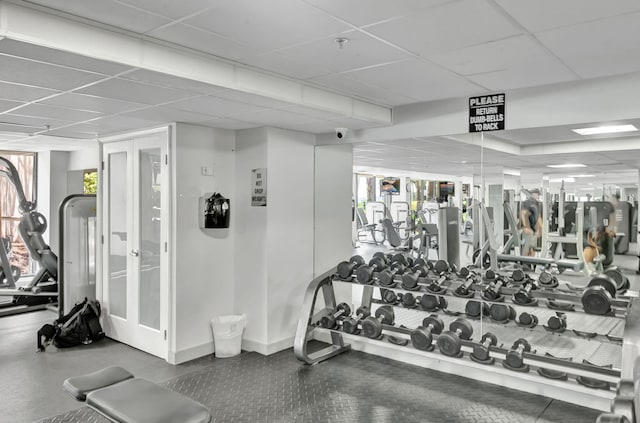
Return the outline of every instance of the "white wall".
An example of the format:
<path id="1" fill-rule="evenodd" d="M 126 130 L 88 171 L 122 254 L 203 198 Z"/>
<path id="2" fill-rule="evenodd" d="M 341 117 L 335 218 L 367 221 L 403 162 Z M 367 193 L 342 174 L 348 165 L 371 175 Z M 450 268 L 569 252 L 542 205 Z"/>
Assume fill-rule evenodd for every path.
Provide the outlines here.
<path id="1" fill-rule="evenodd" d="M 94 146 L 84 149 L 69 152 L 68 167 L 68 171 L 81 171 L 89 169 L 98 169 L 100 160 L 99 157 L 99 145 L 94 145 Z"/>
<path id="2" fill-rule="evenodd" d="M 211 230 L 205 233 L 199 227 L 199 197 L 208 192 L 218 192 L 231 199 L 231 228 L 235 227 L 234 197 L 235 189 L 235 131 L 209 128 L 184 124 L 176 124 L 176 137 L 172 141 L 175 183 L 173 224 L 176 228 L 173 246 L 175 289 L 175 330 L 169 356 L 171 362 L 183 362 L 213 352 L 213 341 L 209 323 L 214 316 L 232 314 L 234 310 L 234 256 L 235 236 L 233 230 Z M 214 176 L 201 176 L 201 166 L 214 166 Z"/>
<path id="3" fill-rule="evenodd" d="M 251 169 L 267 168 L 267 134 L 265 128 L 236 131 L 236 139 L 235 193 L 233 207 L 235 219 L 235 246 L 234 250 L 235 262 L 235 288 L 234 307 L 237 313 L 246 313 L 248 322 L 244 335 L 244 343 L 243 348 L 252 350 L 258 348 L 256 345 L 267 345 L 267 254 L 267 213 L 273 202 L 269 197 L 267 207 L 251 207 Z M 267 174 L 268 195 L 270 193 L 271 175 L 268 169 Z"/>
<path id="4" fill-rule="evenodd" d="M 314 211 L 314 152 L 315 136 L 303 133 L 269 128 L 268 133 L 268 174 L 267 257 L 268 276 L 267 281 L 267 329 L 268 353 L 290 347 L 293 343 L 304 292 L 307 285 L 313 279 Z M 345 182 L 349 189 L 350 175 Z M 348 230 L 344 234 L 350 238 Z"/>
<path id="5" fill-rule="evenodd" d="M 67 169 L 69 152 L 50 151 L 38 153 L 37 174 L 37 189 L 38 193 L 37 210 L 44 215 L 48 223 L 48 228 L 43 237 L 54 253 L 58 253 L 59 220 L 58 215 L 59 206 L 62 201 L 67 195 Z"/>

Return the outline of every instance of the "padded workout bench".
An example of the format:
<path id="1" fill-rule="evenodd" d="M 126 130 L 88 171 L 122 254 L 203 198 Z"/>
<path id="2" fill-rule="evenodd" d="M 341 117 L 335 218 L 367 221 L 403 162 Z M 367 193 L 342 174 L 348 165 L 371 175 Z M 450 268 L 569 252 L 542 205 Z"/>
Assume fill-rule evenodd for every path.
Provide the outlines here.
<path id="1" fill-rule="evenodd" d="M 557 260 L 549 258 L 534 257 L 528 256 L 521 256 L 505 254 L 498 254 L 497 257 L 499 262 L 519 262 L 523 264 L 541 265 L 546 267 L 555 265 L 560 269 L 566 269 L 578 272 L 582 271 L 584 267 L 584 262 L 577 260 L 562 260 L 564 259 Z"/>
<path id="2" fill-rule="evenodd" d="M 131 423 L 207 423 L 212 419 L 209 411 L 202 405 L 178 393 L 160 386 L 144 379 L 136 378 L 124 368 L 113 366 L 82 376 L 70 378 L 64 381 L 63 388 L 76 399 L 80 401 L 86 401 L 87 405 L 114 422 Z"/>

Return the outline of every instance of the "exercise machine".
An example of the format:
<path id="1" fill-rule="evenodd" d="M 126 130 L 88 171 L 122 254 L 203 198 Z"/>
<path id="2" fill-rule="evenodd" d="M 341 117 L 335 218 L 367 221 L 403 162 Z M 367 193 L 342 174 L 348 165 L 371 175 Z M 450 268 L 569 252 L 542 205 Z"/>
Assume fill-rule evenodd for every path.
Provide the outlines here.
<path id="1" fill-rule="evenodd" d="M 12 296 L 12 302 L 4 303 L 0 311 L 0 316 L 42 309 L 57 302 L 58 292 L 58 259 L 45 241 L 43 236 L 47 228 L 46 218 L 40 213 L 36 211 L 36 202 L 27 200 L 17 169 L 8 159 L 0 156 L 0 176 L 7 178 L 15 190 L 19 203 L 19 208 L 21 215 L 18 231 L 32 259 L 39 264 L 40 268 L 28 283 L 21 286 L 16 284 L 19 273 L 12 268 L 9 261 L 9 243 L 6 239 L 0 242 L 0 296 Z"/>

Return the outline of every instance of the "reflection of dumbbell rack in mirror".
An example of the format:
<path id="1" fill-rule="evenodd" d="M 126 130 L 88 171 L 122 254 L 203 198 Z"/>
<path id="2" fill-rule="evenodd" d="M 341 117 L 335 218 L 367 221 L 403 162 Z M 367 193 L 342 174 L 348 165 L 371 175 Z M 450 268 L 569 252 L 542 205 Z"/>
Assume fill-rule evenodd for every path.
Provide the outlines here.
<path id="1" fill-rule="evenodd" d="M 545 272 L 535 279 L 519 270 L 510 274 L 466 268 L 458 269 L 442 261 L 415 260 L 408 255 L 376 253 L 368 262 L 358 255 L 338 265 L 337 273 L 327 276 L 327 285 L 322 285 L 322 293 L 333 295 L 332 283 L 356 284 L 362 287 L 362 299 L 356 316 L 339 318 L 350 320 L 346 326 L 338 324 L 331 334 L 334 343 L 329 352 L 334 355 L 349 348 L 340 336 L 356 336 L 357 345 L 374 343 L 376 354 L 392 343 L 397 348 L 396 338 L 405 339 L 406 348 L 442 357 L 447 357 L 465 365 L 472 362 L 487 367 L 495 363 L 513 374 L 536 372 L 540 376 L 536 383 L 550 383 L 545 380 L 566 380 L 562 388 L 583 393 L 597 386 L 602 390 L 598 393 L 589 391 L 587 395 L 602 396 L 599 405 L 611 400 L 611 389 L 620 378 L 620 366 L 597 365 L 589 362 L 580 351 L 574 351 L 575 358 L 560 354 L 540 340 L 546 337 L 565 344 L 596 346 L 601 345 L 621 356 L 623 338 L 612 333 L 592 331 L 583 326 L 583 321 L 597 319 L 624 325 L 632 299 L 619 295 L 616 283 L 611 278 L 593 277 L 585 289 L 559 284 L 555 276 Z M 298 348 L 315 325 L 312 318 L 306 322 L 304 336 L 297 336 L 296 356 L 306 363 L 328 359 L 319 351 L 312 359 Z M 473 339 L 473 332 L 483 335 Z"/>

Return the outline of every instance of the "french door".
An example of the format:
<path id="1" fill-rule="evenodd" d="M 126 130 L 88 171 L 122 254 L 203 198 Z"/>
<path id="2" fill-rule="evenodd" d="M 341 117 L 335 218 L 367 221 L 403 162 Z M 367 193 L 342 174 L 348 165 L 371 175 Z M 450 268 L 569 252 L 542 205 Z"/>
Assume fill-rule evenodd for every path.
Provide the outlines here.
<path id="1" fill-rule="evenodd" d="M 167 252 L 168 230 L 169 183 L 167 159 L 167 132 L 159 132 L 134 139 L 103 144 L 103 233 L 104 237 L 103 254 L 103 320 L 105 333 L 109 337 L 164 359 L 168 358 L 168 344 L 167 337 L 169 306 L 169 257 Z"/>

